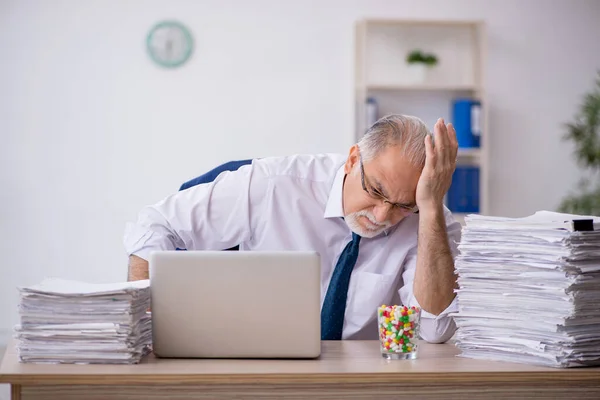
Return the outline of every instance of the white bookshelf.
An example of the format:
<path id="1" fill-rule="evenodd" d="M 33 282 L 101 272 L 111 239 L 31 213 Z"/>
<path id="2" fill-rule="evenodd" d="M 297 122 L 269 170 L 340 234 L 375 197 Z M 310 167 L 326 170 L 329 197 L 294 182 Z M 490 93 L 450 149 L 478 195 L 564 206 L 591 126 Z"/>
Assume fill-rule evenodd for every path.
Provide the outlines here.
<path id="1" fill-rule="evenodd" d="M 454 85 L 434 84 L 436 85 L 428 84 L 370 84 L 366 86 L 366 90 L 385 91 L 456 91 L 475 91 L 479 89 L 472 85 Z"/>
<path id="2" fill-rule="evenodd" d="M 472 98 L 480 101 L 482 106 L 480 148 L 459 148 L 458 165 L 478 165 L 480 177 L 479 194 L 480 213 L 487 214 L 489 209 L 489 144 L 487 138 L 489 134 L 487 113 L 489 107 L 486 101 L 483 75 L 485 55 L 485 25 L 479 21 L 407 20 L 368 19 L 357 22 L 355 32 L 355 55 L 356 141 L 367 130 L 366 103 L 369 97 L 375 98 L 379 107 L 378 117 L 393 113 L 411 114 L 420 117 L 431 129 L 440 116 L 447 122 L 452 122 L 452 101 L 456 98 Z M 410 80 L 406 56 L 413 48 L 435 53 L 440 63 L 429 70 L 426 81 L 416 82 Z M 456 213 L 457 219 L 464 223 L 464 214 Z"/>

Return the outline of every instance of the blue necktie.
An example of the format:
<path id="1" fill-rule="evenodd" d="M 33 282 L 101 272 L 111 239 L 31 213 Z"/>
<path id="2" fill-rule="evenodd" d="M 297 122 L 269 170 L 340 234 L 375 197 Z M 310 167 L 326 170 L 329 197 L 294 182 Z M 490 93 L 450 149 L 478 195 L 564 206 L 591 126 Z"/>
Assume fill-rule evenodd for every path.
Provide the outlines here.
<path id="1" fill-rule="evenodd" d="M 360 240 L 362 236 L 352 233 L 352 239 L 346 246 L 342 252 L 338 260 L 330 281 L 321 312 L 321 340 L 341 340 L 345 311 L 348 290 L 351 274 L 357 260 Z"/>

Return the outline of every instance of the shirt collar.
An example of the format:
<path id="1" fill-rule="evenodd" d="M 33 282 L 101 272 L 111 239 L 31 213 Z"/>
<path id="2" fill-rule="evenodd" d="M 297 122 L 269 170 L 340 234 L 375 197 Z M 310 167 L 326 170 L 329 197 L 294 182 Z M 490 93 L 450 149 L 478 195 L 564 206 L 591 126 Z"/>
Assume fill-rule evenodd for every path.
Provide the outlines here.
<path id="1" fill-rule="evenodd" d="M 345 175 L 344 168 L 343 164 L 338 170 L 335 176 L 329 195 L 324 214 L 324 218 L 344 217 L 343 206 L 343 187 Z"/>

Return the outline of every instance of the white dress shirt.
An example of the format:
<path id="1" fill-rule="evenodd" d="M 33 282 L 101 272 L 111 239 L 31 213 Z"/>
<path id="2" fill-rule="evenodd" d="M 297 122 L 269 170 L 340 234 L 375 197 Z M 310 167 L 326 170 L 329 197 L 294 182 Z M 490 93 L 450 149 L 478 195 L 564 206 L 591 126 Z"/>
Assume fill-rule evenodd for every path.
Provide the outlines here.
<path id="1" fill-rule="evenodd" d="M 322 266 L 321 287 L 321 306 L 338 258 L 347 243 L 351 240 L 352 232 L 343 220 L 342 193 L 345 157 L 337 154 L 322 154 L 268 158 L 256 160 L 234 172 L 223 172 L 211 183 L 198 185 L 171 195 L 156 205 L 145 207 L 139 214 L 138 222 L 127 225 L 124 241 L 127 253 L 146 259 L 153 250 L 173 250 L 177 248 L 192 250 L 218 250 L 240 245 L 240 251 L 265 250 L 313 250 L 320 254 Z M 361 238 L 357 262 L 352 273 L 348 293 L 342 339 L 378 339 L 376 308 L 383 304 L 419 305 L 413 294 L 413 280 L 416 266 L 418 214 L 412 214 L 393 227 L 374 238 Z M 426 312 L 422 313 L 420 333 L 423 339 L 430 342 L 444 342 L 452 336 L 457 328 L 448 314 L 457 310 L 455 299 L 449 307 L 437 317 Z M 455 258 L 462 227 L 445 207 L 445 214 L 451 250 Z"/>

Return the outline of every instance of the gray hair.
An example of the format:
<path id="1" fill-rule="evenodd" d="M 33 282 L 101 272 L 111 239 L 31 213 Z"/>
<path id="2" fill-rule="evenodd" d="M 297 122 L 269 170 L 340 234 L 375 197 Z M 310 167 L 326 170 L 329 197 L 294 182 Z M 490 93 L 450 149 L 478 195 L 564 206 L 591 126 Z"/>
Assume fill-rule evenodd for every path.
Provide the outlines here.
<path id="1" fill-rule="evenodd" d="M 390 146 L 399 145 L 401 149 L 401 156 L 407 158 L 410 163 L 421 168 L 425 165 L 425 139 L 430 133 L 425 123 L 417 117 L 397 114 L 391 114 L 381 118 L 371 126 L 360 140 L 358 144 L 363 160 L 371 160 L 381 153 L 382 151 Z"/>

